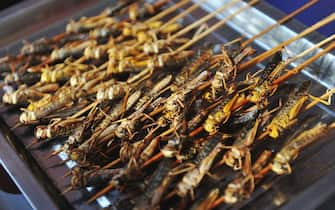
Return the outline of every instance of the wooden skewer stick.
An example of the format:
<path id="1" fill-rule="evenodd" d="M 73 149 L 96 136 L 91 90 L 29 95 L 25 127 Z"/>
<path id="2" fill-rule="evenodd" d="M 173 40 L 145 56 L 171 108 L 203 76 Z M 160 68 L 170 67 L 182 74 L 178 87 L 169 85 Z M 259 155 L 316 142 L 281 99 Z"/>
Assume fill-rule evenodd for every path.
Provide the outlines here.
<path id="1" fill-rule="evenodd" d="M 194 4 L 188 8 L 187 9 L 176 16 L 172 18 L 167 22 L 160 27 L 159 30 L 160 30 L 175 22 L 179 19 L 182 18 L 190 13 L 196 9 L 200 6 L 202 5 L 200 4 L 209 0 L 202 0 L 198 2 L 199 3 Z"/>
<path id="2" fill-rule="evenodd" d="M 98 198 L 102 196 L 112 190 L 115 186 L 115 184 L 114 183 L 110 183 L 110 184 L 100 191 L 93 196 L 87 201 L 85 202 L 88 204 L 92 203 L 94 201 Z"/>
<path id="3" fill-rule="evenodd" d="M 62 151 L 62 149 L 61 149 L 54 151 L 47 156 L 46 159 L 49 159 L 61 153 Z"/>
<path id="4" fill-rule="evenodd" d="M 99 14 L 95 16 L 89 17 L 85 19 L 84 19 L 81 21 L 82 20 L 78 20 L 78 22 L 87 21 L 88 22 L 93 22 L 98 20 L 102 18 L 108 17 L 108 11 L 107 13 L 105 9 L 104 11 L 103 11 Z M 69 35 L 67 32 L 63 32 L 61 33 L 60 33 L 52 37 L 50 40 L 55 42 L 60 40 L 64 38 Z M 121 11 L 125 11 L 127 10 L 123 10 Z M 121 14 L 123 13 L 125 12 L 121 12 Z"/>
<path id="5" fill-rule="evenodd" d="M 216 30 L 222 26 L 228 21 L 234 17 L 238 14 L 247 9 L 251 6 L 259 2 L 259 0 L 252 0 L 246 5 L 237 10 L 236 12 L 228 16 L 212 26 L 206 31 L 200 34 L 182 46 L 177 49 L 176 52 L 178 52 L 186 49 L 206 36 Z"/>
<path id="6" fill-rule="evenodd" d="M 202 2 L 208 1 L 206 0 L 202 0 L 195 4 L 194 4 L 185 10 L 181 13 L 174 17 L 168 20 L 169 21 L 163 24 L 163 25 L 156 29 L 153 29 L 152 32 L 157 33 L 159 32 L 171 24 L 175 22 L 179 19 L 187 15 L 200 6 Z M 142 43 L 137 43 L 133 46 L 136 47 L 138 46 Z M 142 56 L 145 54 L 141 54 L 138 56 Z"/>
<path id="7" fill-rule="evenodd" d="M 335 20 L 335 12 L 330 15 L 316 23 L 310 27 L 306 29 L 297 35 L 281 43 L 272 49 L 265 52 L 246 62 L 240 66 L 239 70 L 242 70 L 251 66 L 257 63 L 259 63 L 261 62 L 275 53 L 284 47 L 301 38 L 329 23 Z"/>
<path id="8" fill-rule="evenodd" d="M 320 0 L 312 0 L 301 7 L 297 9 L 291 13 L 279 20 L 274 24 L 269 27 L 266 28 L 259 33 L 254 36 L 251 38 L 242 43 L 243 48 L 244 47 L 248 45 L 258 38 L 262 36 L 270 31 L 275 28 L 291 19 L 295 16 L 307 9 L 319 1 Z"/>
<path id="9" fill-rule="evenodd" d="M 181 7 L 183 6 L 191 0 L 183 0 L 178 3 L 170 7 L 165 10 L 164 10 L 156 15 L 145 21 L 144 23 L 147 23 L 152 22 L 158 20 L 171 13 L 175 11 Z"/>
<path id="10" fill-rule="evenodd" d="M 211 207 L 211 209 L 213 209 L 217 207 L 222 203 L 224 203 L 225 199 L 224 196 L 222 196 L 217 199 L 215 201 Z"/>
<path id="11" fill-rule="evenodd" d="M 69 192 L 73 190 L 74 188 L 71 186 L 67 187 L 64 191 L 63 190 L 61 194 L 64 195 Z"/>
<path id="12" fill-rule="evenodd" d="M 327 38 L 310 48 L 297 55 L 292 58 L 287 59 L 286 63 L 288 64 L 297 60 L 298 59 L 299 59 L 305 56 L 315 50 L 326 44 L 331 41 L 335 39 L 335 34 L 333 34 L 333 35 Z"/>
<path id="13" fill-rule="evenodd" d="M 315 50 L 326 44 L 334 39 L 335 39 L 335 34 L 325 39 L 317 44 L 310 48 L 291 58 L 286 59 L 282 65 L 281 64 L 281 69 L 282 69 L 286 68 L 289 64 L 305 56 Z M 298 73 L 299 72 L 304 68 L 307 67 L 303 65 L 299 65 L 296 69 L 291 70 L 277 79 L 272 83 L 275 85 L 277 85 L 282 82 L 286 80 L 291 76 Z M 320 56 L 317 57 L 321 57 L 319 54 L 316 54 Z M 310 64 L 309 62 L 308 66 Z M 315 59 L 317 59 L 316 57 Z"/>
<path id="14" fill-rule="evenodd" d="M 334 42 L 331 44 L 326 48 L 324 50 L 308 59 L 304 62 L 298 66 L 293 69 L 289 71 L 285 74 L 276 79 L 273 83 L 275 85 L 279 84 L 280 82 L 284 81 L 303 70 L 306 67 L 315 61 L 319 58 L 326 54 L 335 48 L 335 42 Z M 327 39 L 324 40 L 317 45 L 323 45 L 324 43 Z M 332 38 L 334 35 L 330 37 L 328 39 Z M 305 54 L 304 51 L 303 53 Z M 315 46 L 317 46 L 316 44 Z M 310 49 L 312 49 L 311 47 Z"/>
<path id="15" fill-rule="evenodd" d="M 35 145 L 41 142 L 42 142 L 42 141 L 35 139 L 29 144 L 28 144 L 26 148 L 29 149 L 30 149 Z"/>
<path id="16" fill-rule="evenodd" d="M 69 171 L 65 173 L 62 177 L 63 178 L 65 178 L 71 175 L 72 173 L 72 171 L 70 169 Z"/>
<path id="17" fill-rule="evenodd" d="M 116 159 L 113 161 L 104 166 L 103 169 L 107 169 L 112 167 L 121 162 L 121 159 L 119 158 L 117 159 Z"/>
<path id="18" fill-rule="evenodd" d="M 66 37 L 68 34 L 67 32 L 63 32 L 63 33 L 58 34 L 52 37 L 51 40 L 52 41 L 54 41 L 55 42 L 60 40 Z"/>
<path id="19" fill-rule="evenodd" d="M 151 158 L 145 162 L 144 163 L 141 167 L 142 169 L 163 158 L 163 153 L 161 152 L 159 152 Z"/>
<path id="20" fill-rule="evenodd" d="M 195 4 L 194 4 L 181 13 L 174 17 L 168 20 L 169 21 L 163 24 L 163 25 L 156 29 L 153 29 L 152 32 L 157 33 L 159 32 L 171 24 L 175 22 L 179 19 L 187 15 L 200 6 L 202 2 L 208 1 L 206 0 L 202 0 Z M 138 46 L 142 43 L 137 43 L 133 46 L 136 47 Z M 143 53 L 139 55 L 140 57 L 144 55 Z M 174 11 L 173 9 L 172 13 Z"/>
<path id="21" fill-rule="evenodd" d="M 185 28 L 179 31 L 173 35 L 168 39 L 169 41 L 173 40 L 178 37 L 188 32 L 194 28 L 200 25 L 205 22 L 214 17 L 221 12 L 227 9 L 228 9 L 238 3 L 241 0 L 233 0 L 227 4 L 224 5 L 219 8 L 213 12 L 203 17 L 199 20 L 189 25 Z"/>
<path id="22" fill-rule="evenodd" d="M 171 0 L 159 0 L 161 1 L 157 1 L 152 4 L 152 6 L 154 10 L 154 11 L 161 8 L 169 2 Z"/>

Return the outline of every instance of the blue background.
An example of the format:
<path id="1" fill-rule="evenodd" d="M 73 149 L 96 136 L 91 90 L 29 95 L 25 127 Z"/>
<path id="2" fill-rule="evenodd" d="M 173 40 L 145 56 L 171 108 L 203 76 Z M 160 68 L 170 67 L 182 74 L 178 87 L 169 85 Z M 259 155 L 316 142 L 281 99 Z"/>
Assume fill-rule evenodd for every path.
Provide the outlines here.
<path id="1" fill-rule="evenodd" d="M 334 12 L 335 12 L 335 0 L 318 0 L 320 1 L 300 14 L 296 16 L 297 19 L 306 25 L 309 26 L 315 23 L 319 20 Z M 286 13 L 289 13 L 306 3 L 310 1 L 308 0 L 265 0 L 269 3 Z M 334 34 L 335 30 L 335 22 L 333 22 L 317 30 L 324 35 L 329 36 L 330 34 Z"/>

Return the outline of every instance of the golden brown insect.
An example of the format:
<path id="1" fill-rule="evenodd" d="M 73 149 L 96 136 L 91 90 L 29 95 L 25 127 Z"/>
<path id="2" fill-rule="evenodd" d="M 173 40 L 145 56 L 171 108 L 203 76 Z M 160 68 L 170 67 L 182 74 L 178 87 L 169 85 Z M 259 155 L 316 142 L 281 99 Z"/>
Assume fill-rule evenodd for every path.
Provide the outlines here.
<path id="1" fill-rule="evenodd" d="M 201 68 L 205 69 L 209 64 L 208 62 L 210 57 L 214 54 L 213 53 L 212 49 L 206 49 L 204 50 L 199 50 L 196 55 L 195 54 L 191 60 L 191 61 L 184 66 L 178 74 L 175 79 L 174 84 L 176 87 L 176 88 L 182 85 L 188 81 L 188 80 L 192 80 L 195 76 L 197 71 Z"/>
<path id="2" fill-rule="evenodd" d="M 262 71 L 261 75 L 254 80 L 256 80 L 254 83 L 255 87 L 253 88 L 251 92 L 248 96 L 248 101 L 252 102 L 256 104 L 260 103 L 266 104 L 268 96 L 272 94 L 276 91 L 276 88 L 272 86 L 272 82 L 277 78 L 280 72 L 284 70 L 283 68 L 282 55 L 281 51 L 279 51 L 270 60 Z M 265 100 L 266 102 L 263 101 Z"/>
<path id="3" fill-rule="evenodd" d="M 145 42 L 140 49 L 144 54 L 148 55 L 157 54 L 161 52 L 168 47 L 171 47 L 178 46 L 187 42 L 190 39 L 184 38 L 178 38 L 172 41 L 165 40 L 165 39 L 149 41 Z M 172 25 L 168 27 L 175 27 L 173 30 L 169 29 L 171 31 L 178 29 L 180 26 L 179 24 L 175 26 Z"/>
<path id="4" fill-rule="evenodd" d="M 75 94 L 71 88 L 65 87 L 61 87 L 54 96 L 52 96 L 43 98 L 35 103 L 35 108 L 31 108 L 27 110 L 20 115 L 20 122 L 26 124 L 24 123 L 29 123 L 29 122 L 38 120 L 42 118 L 56 110 L 60 109 L 61 108 L 66 104 L 70 102 L 76 97 Z"/>
<path id="5" fill-rule="evenodd" d="M 329 124 L 319 122 L 313 127 L 303 132 L 293 139 L 291 140 L 276 154 L 271 166 L 272 171 L 279 175 L 286 174 L 290 174 L 292 170 L 290 164 L 294 159 L 296 159 L 302 149 L 318 140 L 321 140 L 330 130 L 335 128 L 335 123 Z"/>
<path id="6" fill-rule="evenodd" d="M 92 146 L 103 133 L 103 132 L 110 124 L 112 122 L 116 120 L 122 115 L 123 111 L 126 111 L 132 107 L 137 101 L 140 97 L 141 93 L 140 89 L 129 96 L 129 98 L 127 101 L 126 107 L 127 108 L 123 109 L 123 102 L 121 102 L 114 107 L 110 112 L 97 126 L 94 130 L 92 136 L 84 142 L 74 150 L 70 151 L 70 158 L 73 160 L 80 161 L 85 160 L 86 155 L 89 151 Z"/>
<path id="7" fill-rule="evenodd" d="M 34 101 L 38 100 L 48 93 L 51 93 L 56 91 L 59 87 L 59 85 L 54 83 L 50 84 L 43 85 L 39 83 L 36 84 L 36 85 L 28 87 L 25 85 L 21 85 L 16 91 L 3 94 L 3 99 L 2 99 L 4 103 L 13 104 L 18 104 L 25 103 L 29 101 Z"/>
<path id="8" fill-rule="evenodd" d="M 173 76 L 169 74 L 170 75 L 165 76 L 161 81 L 157 82 L 147 94 L 142 96 L 135 106 L 135 109 L 138 110 L 140 109 L 150 100 L 154 101 L 161 93 L 173 80 Z"/>
<path id="9" fill-rule="evenodd" d="M 43 118 L 53 112 L 62 108 L 68 104 L 70 104 L 75 101 L 82 97 L 88 96 L 97 92 L 100 88 L 104 88 L 116 82 L 113 80 L 109 80 L 105 82 L 98 84 L 105 77 L 98 77 L 98 78 L 91 80 L 87 83 L 79 87 L 74 87 L 66 85 L 56 91 L 53 96 L 47 96 L 43 98 L 35 103 L 28 106 L 28 109 L 26 109 L 21 114 L 19 119 L 21 123 L 26 124 Z"/>
<path id="10" fill-rule="evenodd" d="M 80 125 L 77 126 L 68 137 L 64 144 L 60 150 L 60 151 L 64 151 L 66 153 L 70 153 L 70 152 L 75 146 L 79 145 L 85 140 L 86 140 L 84 137 L 87 132 L 88 132 L 88 128 L 92 127 L 95 122 L 99 122 L 105 117 L 103 113 L 98 111 L 101 109 L 105 111 L 109 111 L 110 109 L 109 107 L 105 107 L 103 106 L 105 105 L 101 104 L 99 105 L 103 107 L 99 107 L 93 106 L 91 110 L 87 115 Z"/>
<path id="11" fill-rule="evenodd" d="M 273 138 L 277 138 L 283 130 L 287 129 L 288 128 L 293 124 L 295 123 L 295 120 L 301 109 L 309 97 L 308 94 L 308 90 L 310 86 L 310 81 L 305 81 L 297 88 L 293 89 L 289 96 L 287 101 L 280 110 L 275 116 L 267 127 L 265 133 L 268 133 L 269 136 Z"/>
<path id="12" fill-rule="evenodd" d="M 254 123 L 251 123 L 242 130 L 239 136 L 235 139 L 234 143 L 231 147 L 231 149 L 227 151 L 224 155 L 223 160 L 227 165 L 231 167 L 235 170 L 239 170 L 243 167 L 242 159 L 246 156 L 250 155 L 249 146 L 254 142 L 257 132 L 258 128 L 260 124 L 260 119 L 256 119 Z"/>
<path id="13" fill-rule="evenodd" d="M 97 94 L 96 98 L 99 100 L 112 100 L 120 98 L 124 96 L 128 93 L 130 92 L 131 88 L 127 83 L 120 83 L 122 82 L 114 84 L 113 85 L 105 89 L 100 89 L 97 93 Z"/>
<path id="14" fill-rule="evenodd" d="M 75 56 L 84 52 L 85 48 L 94 45 L 92 46 L 96 45 L 96 41 L 94 40 L 88 40 L 90 41 L 85 41 L 78 44 L 68 44 L 61 48 L 53 50 L 50 56 L 50 59 L 53 61 L 62 60 L 66 58 L 71 56 Z"/>
<path id="15" fill-rule="evenodd" d="M 108 70 L 109 71 L 115 73 L 115 74 L 131 72 L 140 72 L 146 69 L 151 69 L 175 67 L 181 66 L 193 53 L 192 51 L 184 51 L 176 54 L 174 53 L 165 53 L 157 55 L 155 55 L 149 58 L 140 60 L 135 60 L 131 57 L 127 59 L 123 59 L 119 62 L 118 62 L 116 67 L 114 64 L 109 65 Z"/>
<path id="16" fill-rule="evenodd" d="M 197 111 L 195 116 L 191 119 L 188 122 L 188 123 L 187 127 L 189 131 L 192 131 L 202 124 L 203 122 L 207 117 L 210 112 L 219 105 L 221 104 L 221 99 L 218 99 L 218 101 L 212 104 L 204 109 L 200 110 L 202 111 Z"/>
<path id="17" fill-rule="evenodd" d="M 231 58 L 230 57 L 226 51 L 224 47 L 221 48 L 221 54 L 217 56 L 220 57 L 219 61 L 215 61 L 217 62 L 219 66 L 213 68 L 217 68 L 217 69 L 213 78 L 211 81 L 211 85 L 210 89 L 212 89 L 206 93 L 205 92 L 204 98 L 210 101 L 211 101 L 215 100 L 218 96 L 223 95 L 225 91 L 226 92 L 228 93 L 232 91 L 231 90 L 230 83 L 235 79 L 238 66 L 243 59 L 247 56 L 253 53 L 253 49 L 249 47 L 248 47 L 244 49 L 238 54 L 235 57 Z"/>
<path id="18" fill-rule="evenodd" d="M 172 80 L 172 75 L 167 75 L 169 76 L 164 77 L 161 81 L 154 85 L 154 87 L 150 90 L 148 94 L 141 97 L 137 103 L 136 102 L 135 109 L 136 111 L 131 114 L 128 118 L 124 119 L 122 119 L 120 124 L 115 131 L 116 136 L 121 139 L 125 139 L 130 137 L 135 130 L 135 128 L 140 121 L 141 119 L 144 115 L 144 111 L 151 103 L 151 101 L 157 98 L 161 90 L 162 90 L 168 85 L 169 85 Z"/>
<path id="19" fill-rule="evenodd" d="M 46 66 L 41 69 L 42 72 L 41 77 L 41 82 L 44 83 L 50 83 L 68 80 L 72 75 L 78 72 L 85 71 L 89 69 L 88 65 L 72 62 L 68 60 L 61 64 L 58 64 L 53 67 Z"/>
<path id="20" fill-rule="evenodd" d="M 204 123 L 203 124 L 204 130 L 210 134 L 213 134 L 217 132 L 219 127 L 223 124 L 227 122 L 230 117 L 233 110 L 233 108 L 239 101 L 237 100 L 243 100 L 245 95 L 236 93 L 231 95 L 224 99 L 222 103 L 215 108 L 208 116 Z"/>
<path id="21" fill-rule="evenodd" d="M 88 82 L 93 79 L 102 75 L 104 75 L 104 77 L 109 77 L 107 76 L 109 75 L 102 71 L 106 70 L 107 64 L 108 63 L 105 63 L 100 66 L 96 68 L 91 68 L 93 69 L 83 72 L 82 72 L 79 74 L 73 74 L 70 79 L 70 85 L 73 86 L 79 86 Z"/>
<path id="22" fill-rule="evenodd" d="M 25 43 L 21 49 L 21 54 L 26 56 L 31 55 L 33 55 L 46 54 L 52 51 L 53 47 L 49 40 L 44 39 L 40 39 L 40 40 L 35 41 L 32 43 Z"/>
<path id="23" fill-rule="evenodd" d="M 252 166 L 250 173 L 246 174 L 239 174 L 234 180 L 229 183 L 224 191 L 224 195 L 221 198 L 217 199 L 214 205 L 216 206 L 220 204 L 222 202 L 229 204 L 233 204 L 238 202 L 249 197 L 252 192 L 253 192 L 254 188 L 254 174 L 256 174 L 261 171 L 260 170 L 264 168 L 272 154 L 272 152 L 268 150 L 264 150 Z"/>
<path id="24" fill-rule="evenodd" d="M 67 136 L 71 134 L 74 130 L 76 128 L 83 122 L 84 118 L 82 116 L 81 118 L 73 119 L 68 119 L 64 120 L 58 119 L 60 120 L 54 120 L 54 122 L 48 125 L 44 126 L 37 126 L 35 132 L 35 137 L 38 139 L 55 138 L 53 137 L 60 136 Z"/>
<path id="25" fill-rule="evenodd" d="M 180 134 L 180 135 L 175 138 L 171 138 L 166 146 L 161 150 L 164 155 L 168 157 L 175 156 L 178 152 L 178 148 L 175 147 L 179 145 L 181 140 L 180 136 L 184 136 L 184 134 L 188 130 L 182 127 L 188 124 L 184 121 L 185 117 L 185 113 L 183 113 L 185 98 L 187 94 L 201 86 L 206 79 L 210 76 L 210 73 L 206 71 L 203 71 L 194 79 L 185 84 L 186 85 L 176 92 L 175 92 L 169 97 L 167 99 L 165 103 L 163 114 L 158 120 L 158 125 L 164 127 L 168 121 L 170 124 L 170 128 L 174 129 L 178 134 L 180 129 L 184 130 Z"/>
<path id="26" fill-rule="evenodd" d="M 105 56 L 107 56 L 107 52 L 109 47 L 111 47 L 110 43 L 105 45 L 89 46 L 85 48 L 83 55 L 86 59 L 101 59 Z"/>
<path id="27" fill-rule="evenodd" d="M 116 24 L 116 20 L 110 17 L 98 17 L 100 18 L 95 17 L 94 19 L 90 18 L 86 18 L 84 17 L 80 19 L 80 20 L 76 22 L 72 20 L 67 24 L 66 29 L 67 32 L 71 33 L 86 32 L 91 30 L 92 29 L 105 26 Z"/>
<path id="28" fill-rule="evenodd" d="M 199 153 L 196 158 L 199 162 L 184 175 L 181 181 L 177 184 L 176 189 L 176 193 L 181 197 L 185 197 L 189 195 L 191 196 L 192 200 L 195 198 L 194 194 L 194 190 L 200 183 L 203 178 L 209 171 L 213 163 L 215 158 L 220 151 L 223 147 L 222 140 L 227 137 L 220 135 L 215 135 L 209 139 L 207 143 L 203 147 L 203 148 Z"/>

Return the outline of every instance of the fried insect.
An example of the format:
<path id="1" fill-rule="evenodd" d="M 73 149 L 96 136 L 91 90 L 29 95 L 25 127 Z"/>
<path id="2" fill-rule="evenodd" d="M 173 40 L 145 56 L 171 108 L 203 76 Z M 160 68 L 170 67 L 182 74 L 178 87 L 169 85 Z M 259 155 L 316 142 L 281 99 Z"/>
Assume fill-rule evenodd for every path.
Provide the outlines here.
<path id="1" fill-rule="evenodd" d="M 66 136 L 71 135 L 75 128 L 79 126 L 83 122 L 84 118 L 80 118 L 76 119 L 72 119 L 62 120 L 60 118 L 58 122 L 58 120 L 54 120 L 54 122 L 46 126 L 37 126 L 35 132 L 35 136 L 38 140 L 39 139 L 53 138 L 57 136 Z"/>
<path id="2" fill-rule="evenodd" d="M 221 144 L 222 139 L 227 138 L 221 135 L 216 135 L 212 137 L 211 138 L 203 147 L 199 153 L 196 158 L 196 161 L 199 161 L 197 165 L 196 165 L 187 172 L 183 177 L 181 181 L 177 184 L 176 189 L 176 193 L 181 197 L 185 197 L 189 195 L 190 195 L 193 201 L 195 197 L 194 192 L 194 188 L 196 188 L 200 183 L 203 178 L 209 171 L 217 154 L 220 152 L 223 147 L 222 142 Z"/>
<path id="3" fill-rule="evenodd" d="M 211 83 L 210 91 L 205 94 L 204 98 L 210 101 L 214 100 L 225 93 L 229 93 L 232 91 L 231 82 L 235 79 L 237 72 L 238 67 L 245 57 L 253 53 L 254 51 L 250 46 L 244 49 L 240 49 L 236 50 L 238 52 L 232 52 L 230 56 L 224 46 L 221 48 L 221 53 L 216 57 L 219 57 L 218 61 L 215 61 L 219 64 L 214 64 L 217 69 Z"/>
<path id="4" fill-rule="evenodd" d="M 267 163 L 272 154 L 272 152 L 268 150 L 265 150 L 258 158 L 252 166 L 251 173 L 249 173 L 245 175 L 241 174 L 236 177 L 233 181 L 229 183 L 224 191 L 224 196 L 223 194 L 222 199 L 225 203 L 229 204 L 233 204 L 243 200 L 249 197 L 253 191 L 255 186 L 254 181 L 254 174 L 256 174 L 262 170 L 263 168 Z M 218 205 L 220 198 L 218 198 L 214 205 Z"/>
<path id="5" fill-rule="evenodd" d="M 277 138 L 282 131 L 289 127 L 290 127 L 290 125 L 295 123 L 295 120 L 297 116 L 304 104 L 307 100 L 309 96 L 308 95 L 308 90 L 312 82 L 308 81 L 304 81 L 298 88 L 293 89 L 289 96 L 287 101 L 273 119 L 267 127 L 266 130 L 268 132 L 269 136 L 273 138 Z"/>
<path id="6" fill-rule="evenodd" d="M 329 124 L 324 123 L 320 122 L 313 127 L 303 132 L 296 137 L 290 141 L 276 154 L 272 163 L 271 164 L 271 170 L 279 175 L 286 174 L 290 174 L 292 170 L 290 164 L 298 156 L 300 151 L 304 148 L 325 136 L 331 130 L 335 128 L 335 123 Z"/>
<path id="7" fill-rule="evenodd" d="M 12 92 L 8 92 L 4 94 L 2 100 L 4 103 L 13 104 L 21 104 L 26 103 L 31 100 L 31 101 L 35 101 L 40 99 L 41 98 L 46 94 L 54 92 L 60 87 L 57 83 L 47 84 L 45 85 L 38 83 L 36 85 L 32 86 L 29 87 L 25 85 L 21 85 L 16 91 Z"/>
<path id="8" fill-rule="evenodd" d="M 233 108 L 240 98 L 244 98 L 242 97 L 244 96 L 237 93 L 226 97 L 221 104 L 217 106 L 214 110 L 212 110 L 203 124 L 204 130 L 208 132 L 209 134 L 213 134 L 217 132 L 219 127 L 220 126 L 228 121 L 233 110 Z"/>
<path id="9" fill-rule="evenodd" d="M 89 69 L 89 66 L 84 64 L 77 63 L 69 61 L 65 61 L 64 63 L 55 65 L 52 68 L 48 66 L 42 68 L 41 71 L 42 72 L 41 77 L 41 82 L 44 83 L 51 83 L 69 80 L 72 75 L 82 71 L 85 71 Z"/>
<path id="10" fill-rule="evenodd" d="M 229 150 L 225 153 L 222 161 L 235 170 L 239 170 L 243 167 L 242 158 L 245 158 L 246 156 L 250 156 L 249 146 L 253 143 L 256 137 L 257 132 L 261 122 L 261 118 L 257 118 L 256 117 L 255 122 L 251 122 L 246 125 L 235 140 L 230 150 Z"/>

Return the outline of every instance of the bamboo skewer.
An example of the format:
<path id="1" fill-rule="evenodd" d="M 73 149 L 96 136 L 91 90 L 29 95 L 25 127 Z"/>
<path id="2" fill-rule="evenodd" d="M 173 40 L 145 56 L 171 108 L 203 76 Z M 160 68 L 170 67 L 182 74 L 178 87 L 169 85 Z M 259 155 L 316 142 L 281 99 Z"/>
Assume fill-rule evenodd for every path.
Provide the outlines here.
<path id="1" fill-rule="evenodd" d="M 288 65 L 297 60 L 304 57 L 305 56 L 315 50 L 326 44 L 334 39 L 335 39 L 335 34 L 325 39 L 312 47 L 305 50 L 299 54 L 291 58 L 286 59 L 282 65 L 281 66 L 282 69 L 286 68 Z M 289 78 L 286 76 L 281 77 L 283 78 L 274 81 L 274 84 L 278 85 L 277 84 L 281 81 L 283 81 Z M 306 68 L 302 65 L 299 65 L 299 70 L 292 70 L 290 74 L 294 73 L 294 72 L 298 73 L 300 71 L 304 68 Z"/>
<path id="2" fill-rule="evenodd" d="M 154 16 L 144 22 L 145 23 L 153 22 L 154 21 L 158 20 L 171 13 L 175 11 L 183 6 L 189 2 L 191 1 L 189 0 L 183 0 L 178 3 L 170 7 Z"/>
<path id="3" fill-rule="evenodd" d="M 200 4 L 209 0 L 202 0 L 198 2 L 199 3 L 194 4 L 190 7 L 185 10 L 176 16 L 172 18 L 167 22 L 160 27 L 160 30 L 171 24 L 175 22 L 179 19 L 182 18 L 190 13 L 202 5 Z"/>
<path id="4" fill-rule="evenodd" d="M 334 49 L 335 47 L 335 42 L 334 42 L 331 44 L 326 48 L 324 50 L 308 59 L 304 62 L 298 66 L 293 69 L 289 71 L 285 74 L 276 79 L 273 83 L 275 85 L 276 85 L 294 75 L 298 73 L 304 69 L 306 67 L 315 61 L 319 58 L 323 56 Z M 323 43 L 327 40 L 324 40 L 317 45 L 321 45 L 319 44 Z M 333 36 L 328 38 L 328 39 L 332 38 L 333 40 L 334 36 L 333 34 Z"/>
<path id="5" fill-rule="evenodd" d="M 315 50 L 326 44 L 334 39 L 335 39 L 335 34 L 333 34 L 333 35 L 327 38 L 310 48 L 293 57 L 294 58 L 287 59 L 286 63 L 291 63 L 305 56 Z"/>
<path id="6" fill-rule="evenodd" d="M 242 70 L 251 66 L 257 63 L 259 63 L 275 53 L 282 48 L 303 37 L 329 23 L 335 20 L 335 13 L 332 13 L 332 14 L 321 20 L 310 27 L 306 29 L 297 35 L 281 43 L 275 47 L 270 50 L 267 51 L 246 62 L 240 66 L 239 70 Z"/>
<path id="7" fill-rule="evenodd" d="M 188 48 L 192 45 L 208 35 L 222 26 L 228 21 L 234 17 L 238 14 L 247 9 L 251 6 L 259 2 L 259 0 L 253 0 L 246 5 L 242 7 L 232 14 L 221 20 L 217 23 L 212 26 L 206 31 L 200 34 L 182 46 L 177 49 L 176 52 L 179 52 Z"/>
<path id="8" fill-rule="evenodd" d="M 208 0 L 202 0 L 195 4 L 194 4 L 181 13 L 174 17 L 168 20 L 169 21 L 165 23 L 157 29 L 152 30 L 153 33 L 157 33 L 169 26 L 171 24 L 175 22 L 179 19 L 184 17 L 185 16 L 189 14 L 200 6 L 201 6 L 201 3 L 206 1 Z M 140 45 L 140 43 L 137 43 L 133 46 L 136 47 Z M 172 39 L 168 39 L 167 42 L 172 41 Z M 170 10 L 169 13 L 174 11 L 174 10 Z M 138 57 L 140 57 L 145 54 L 142 54 Z M 174 8 L 175 10 L 178 9 L 179 7 L 178 8 Z M 183 3 L 180 7 L 184 5 Z M 167 15 L 166 13 L 164 16 Z M 161 16 L 159 19 L 162 18 Z M 165 11 L 164 11 L 162 12 L 167 12 Z M 201 21 L 201 20 L 202 19 L 198 20 Z M 172 6 L 173 7 L 176 5 Z M 180 3 L 182 3 L 181 1 Z M 182 28 L 181 30 L 183 30 Z"/>
<path id="9" fill-rule="evenodd" d="M 119 158 L 109 163 L 103 167 L 103 169 L 107 169 L 112 167 L 116 165 L 121 162 L 121 158 L 120 160 Z"/>
<path id="10" fill-rule="evenodd" d="M 169 40 L 173 40 L 178 37 L 188 32 L 194 28 L 200 25 L 205 22 L 214 17 L 221 12 L 227 9 L 228 9 L 238 3 L 241 0 L 233 0 L 227 4 L 224 5 L 219 8 L 211 13 L 203 17 L 197 21 L 189 25 L 185 28 L 179 31 L 170 37 Z"/>
<path id="11" fill-rule="evenodd" d="M 108 185 L 103 189 L 97 193 L 88 200 L 87 199 L 86 203 L 89 204 L 96 200 L 97 199 L 110 191 L 115 188 L 115 184 L 112 183 Z"/>
<path id="12" fill-rule="evenodd" d="M 320 0 L 312 0 L 301 7 L 297 9 L 291 13 L 279 20 L 274 24 L 266 28 L 262 31 L 251 38 L 247 40 L 241 44 L 243 47 L 248 45 L 258 38 L 264 35 L 273 29 L 286 22 L 293 18 L 295 16 L 307 9 L 309 8 L 319 1 Z"/>

